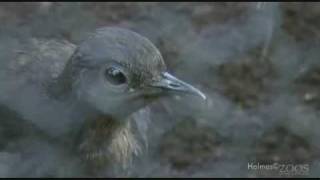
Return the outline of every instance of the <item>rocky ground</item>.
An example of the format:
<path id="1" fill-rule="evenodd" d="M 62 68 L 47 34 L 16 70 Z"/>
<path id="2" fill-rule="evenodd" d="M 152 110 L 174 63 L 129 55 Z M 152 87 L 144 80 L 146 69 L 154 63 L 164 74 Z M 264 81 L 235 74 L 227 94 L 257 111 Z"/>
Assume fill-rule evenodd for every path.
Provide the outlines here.
<path id="1" fill-rule="evenodd" d="M 260 3 L 256 2 L 246 3 L 217 2 L 195 3 L 188 2 L 164 3 L 127 3 L 123 2 L 103 3 L 57 3 L 0 3 L 1 36 L 11 35 L 66 39 L 74 43 L 79 42 L 84 35 L 97 27 L 106 26 L 119 26 L 129 28 L 138 32 L 149 38 L 161 51 L 170 71 L 200 88 L 209 96 L 206 103 L 199 102 L 191 97 L 183 99 L 163 100 L 153 105 L 154 117 L 148 133 L 149 149 L 144 159 L 135 166 L 128 176 L 143 177 L 254 177 L 299 177 L 303 176 L 319 177 L 320 163 L 319 128 L 320 90 L 320 62 L 319 57 L 320 39 L 320 3 Z M 248 170 L 248 163 L 272 164 L 276 162 L 287 166 L 281 170 Z M 308 164 L 308 169 L 303 171 L 295 166 Z"/>

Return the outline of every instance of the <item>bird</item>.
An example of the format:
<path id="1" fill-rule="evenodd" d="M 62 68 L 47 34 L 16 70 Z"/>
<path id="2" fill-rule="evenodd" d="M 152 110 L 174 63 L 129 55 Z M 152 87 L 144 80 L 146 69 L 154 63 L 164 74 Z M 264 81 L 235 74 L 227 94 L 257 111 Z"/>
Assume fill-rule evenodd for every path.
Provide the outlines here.
<path id="1" fill-rule="evenodd" d="M 32 38 L 17 44 L 18 48 L 8 48 L 6 60 L 2 59 L 3 64 L 0 70 L 0 105 L 0 109 L 10 108 L 6 115 L 1 115 L 0 124 L 12 124 L 16 121 L 16 125 L 2 127 L 14 129 L 23 129 L 27 127 L 34 130 L 30 138 L 36 137 L 47 143 L 55 146 L 77 162 L 84 165 L 85 172 L 92 177 L 104 173 L 109 165 L 125 167 L 131 159 L 141 151 L 138 134 L 132 129 L 138 129 L 148 120 L 149 104 L 161 98 L 179 94 L 187 94 L 194 95 L 206 100 L 205 94 L 190 84 L 181 80 L 168 71 L 164 60 L 160 52 L 151 41 L 147 38 L 131 30 L 118 27 L 99 27 L 77 45 L 64 40 L 53 40 Z M 16 146 L 18 151 L 26 149 L 16 144 L 10 142 L 11 148 Z M 30 137 L 23 131 L 19 137 L 24 139 Z M 3 144 L 1 151 L 6 151 L 8 142 Z M 2 141 L 11 141 L 9 136 Z"/>

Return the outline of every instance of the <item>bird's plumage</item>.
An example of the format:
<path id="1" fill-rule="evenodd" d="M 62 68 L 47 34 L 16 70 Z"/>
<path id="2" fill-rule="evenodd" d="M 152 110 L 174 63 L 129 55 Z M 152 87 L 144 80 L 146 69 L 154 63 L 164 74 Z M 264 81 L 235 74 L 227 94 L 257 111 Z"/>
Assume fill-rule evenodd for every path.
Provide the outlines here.
<path id="1" fill-rule="evenodd" d="M 71 102 L 65 102 L 52 98 L 51 94 L 52 87 L 63 72 L 70 58 L 76 49 L 76 45 L 66 41 L 58 40 L 39 39 L 32 38 L 23 41 L 17 49 L 11 49 L 6 53 L 10 54 L 11 59 L 3 59 L 4 66 L 1 67 L 1 79 L 4 80 L 0 82 L 1 90 L 1 102 L 6 104 L 7 107 L 13 108 L 11 113 L 16 115 L 12 117 L 5 116 L 4 110 L 1 111 L 1 117 L 0 122 L 6 131 L 17 131 L 18 126 L 7 126 L 5 122 L 10 122 L 14 123 L 16 120 L 30 123 L 34 128 L 30 133 L 34 131 L 42 131 L 49 136 L 56 137 L 64 137 L 74 133 L 73 137 L 83 136 L 83 142 L 79 142 L 80 151 L 85 149 L 85 156 L 95 160 L 107 155 L 96 156 L 101 149 L 97 148 L 93 149 L 93 147 L 98 146 L 105 148 L 103 141 L 108 142 L 105 136 L 111 130 L 103 132 L 103 130 L 113 129 L 116 125 L 108 122 L 103 125 L 97 126 L 91 125 L 87 130 L 83 132 L 85 136 L 78 134 L 75 129 L 83 129 L 84 127 L 78 125 L 86 123 L 82 115 L 87 111 L 77 112 L 77 107 L 73 107 Z M 140 133 L 129 130 L 132 126 L 144 126 L 142 125 L 128 125 L 117 134 L 116 138 L 123 139 L 123 147 L 120 148 L 121 144 L 113 143 L 112 150 L 116 152 L 120 149 L 125 148 L 123 152 L 115 153 L 110 152 L 110 157 L 114 156 L 120 161 L 124 162 L 131 153 L 131 149 L 135 155 L 139 149 L 137 142 L 128 138 L 134 138 L 131 133 Z M 142 119 L 135 119 L 130 123 L 144 123 Z M 95 134 L 90 132 L 101 132 L 99 138 Z M 14 141 L 9 136 L 5 141 Z M 96 137 L 95 141 L 86 141 L 94 137 Z M 26 128 L 21 122 L 19 128 Z M 89 142 L 90 148 L 87 149 L 86 142 Z M 148 121 L 148 117 L 143 118 Z"/>
<path id="2" fill-rule="evenodd" d="M 41 132 L 47 136 L 40 137 L 39 141 L 49 143 L 55 149 L 59 149 L 58 154 L 64 157 L 68 157 L 71 162 L 75 159 L 84 165 L 84 172 L 95 175 L 105 172 L 105 167 L 112 164 L 118 167 L 123 167 L 141 150 L 140 141 L 146 139 L 143 135 L 149 121 L 147 105 L 154 100 L 168 94 L 167 91 L 190 92 L 205 97 L 201 92 L 166 72 L 166 66 L 158 49 L 146 38 L 132 31 L 113 27 L 107 27 L 98 29 L 77 46 L 66 41 L 31 39 L 23 40 L 16 49 L 5 49 L 8 56 L 2 59 L 0 73 L 0 102 L 12 110 L 17 116 L 1 116 L 0 123 L 19 121 L 26 121 L 33 126 L 34 131 Z M 3 141 L 13 140 L 9 137 Z M 40 153 L 36 156 L 44 155 Z"/>

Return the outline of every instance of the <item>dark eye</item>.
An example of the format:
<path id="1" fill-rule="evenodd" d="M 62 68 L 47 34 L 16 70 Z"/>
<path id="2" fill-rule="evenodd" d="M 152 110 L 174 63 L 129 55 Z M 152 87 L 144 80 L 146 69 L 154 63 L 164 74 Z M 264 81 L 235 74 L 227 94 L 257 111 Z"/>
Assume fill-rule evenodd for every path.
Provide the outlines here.
<path id="1" fill-rule="evenodd" d="M 115 67 L 111 67 L 107 69 L 106 68 L 105 76 L 108 81 L 112 84 L 115 85 L 119 85 L 123 84 L 127 82 L 127 79 L 123 72 L 119 69 Z"/>

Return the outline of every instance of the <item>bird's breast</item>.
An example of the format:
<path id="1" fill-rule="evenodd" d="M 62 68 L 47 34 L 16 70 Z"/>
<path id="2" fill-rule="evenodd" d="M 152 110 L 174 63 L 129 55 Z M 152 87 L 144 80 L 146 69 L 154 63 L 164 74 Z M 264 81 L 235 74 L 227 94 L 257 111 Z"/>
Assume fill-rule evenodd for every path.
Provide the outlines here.
<path id="1" fill-rule="evenodd" d="M 132 156 L 138 154 L 139 150 L 139 146 L 132 132 L 130 121 L 117 121 L 110 117 L 106 116 L 102 116 L 92 119 L 86 125 L 85 129 L 82 133 L 82 138 L 79 145 L 79 149 L 82 159 L 93 168 L 98 169 L 103 168 L 110 165 L 110 162 L 115 165 L 123 167 L 127 166 Z"/>

